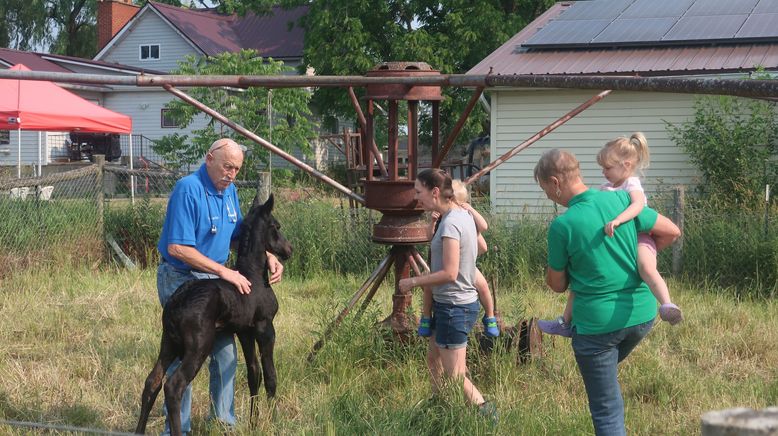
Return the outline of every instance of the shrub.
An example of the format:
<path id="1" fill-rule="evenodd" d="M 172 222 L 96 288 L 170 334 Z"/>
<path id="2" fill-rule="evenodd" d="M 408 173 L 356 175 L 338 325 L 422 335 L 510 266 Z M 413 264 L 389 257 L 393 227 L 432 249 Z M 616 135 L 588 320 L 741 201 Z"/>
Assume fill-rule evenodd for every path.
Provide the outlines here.
<path id="1" fill-rule="evenodd" d="M 684 276 L 696 282 L 713 282 L 720 286 L 731 289 L 740 296 L 757 297 L 774 296 L 778 288 L 778 225 L 774 222 L 765 228 L 764 216 L 760 213 L 754 213 L 747 210 L 736 211 L 724 210 L 708 203 L 695 202 L 687 205 L 685 213 L 684 245 L 683 250 L 683 270 Z"/>
<path id="2" fill-rule="evenodd" d="M 159 260 L 156 245 L 159 239 L 165 215 L 165 208 L 162 204 L 153 202 L 149 196 L 144 196 L 134 204 L 129 204 L 125 206 L 115 206 L 111 208 L 106 208 L 105 221 L 106 234 L 113 235 L 125 254 L 143 267 L 155 266 Z"/>
<path id="3" fill-rule="evenodd" d="M 726 96 L 704 96 L 695 101 L 695 115 L 693 120 L 677 125 L 667 124 L 671 138 L 688 153 L 692 161 L 702 173 L 705 183 L 698 187 L 704 196 L 720 201 L 722 205 L 733 207 L 752 206 L 758 204 L 765 184 L 775 185 L 778 178 L 770 162 L 778 152 L 778 127 L 774 102 L 753 99 L 749 100 Z"/>

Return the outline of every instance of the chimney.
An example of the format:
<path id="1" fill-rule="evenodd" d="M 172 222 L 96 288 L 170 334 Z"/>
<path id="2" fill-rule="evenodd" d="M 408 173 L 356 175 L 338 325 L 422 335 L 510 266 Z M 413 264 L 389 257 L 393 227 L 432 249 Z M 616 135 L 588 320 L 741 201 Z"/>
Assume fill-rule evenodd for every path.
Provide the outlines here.
<path id="1" fill-rule="evenodd" d="M 102 49 L 135 14 L 141 8 L 132 4 L 132 0 L 98 0 L 97 25 L 98 50 Z"/>

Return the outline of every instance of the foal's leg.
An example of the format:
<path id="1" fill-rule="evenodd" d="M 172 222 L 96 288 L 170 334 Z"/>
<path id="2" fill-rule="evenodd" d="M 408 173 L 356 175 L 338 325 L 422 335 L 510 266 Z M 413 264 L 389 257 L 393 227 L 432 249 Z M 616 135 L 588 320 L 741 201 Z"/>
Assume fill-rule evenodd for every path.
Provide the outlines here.
<path id="1" fill-rule="evenodd" d="M 159 356 L 152 370 L 147 377 L 141 399 L 141 408 L 139 420 L 134 433 L 144 434 L 150 412 L 161 388 L 165 370 L 175 358 L 175 355 L 169 340 L 163 335 L 161 343 Z"/>
<path id="2" fill-rule="evenodd" d="M 205 344 L 198 344 L 185 352 L 180 365 L 173 373 L 164 384 L 165 398 L 165 402 L 168 412 L 168 419 L 172 436 L 179 436 L 182 434 L 181 423 L 181 402 L 184 391 L 194 378 L 199 371 L 210 351 L 213 341 L 212 334 L 209 341 L 208 339 Z"/>
<path id="3" fill-rule="evenodd" d="M 272 320 L 261 322 L 256 325 L 256 337 L 261 358 L 263 376 L 265 383 L 265 388 L 268 398 L 272 398 L 275 394 L 276 390 L 277 379 L 273 356 L 275 337 L 275 333 Z"/>
<path id="4" fill-rule="evenodd" d="M 262 382 L 259 378 L 259 364 L 255 350 L 255 336 L 253 331 L 238 332 L 238 336 L 247 366 L 247 377 L 250 393 L 250 424 L 253 425 L 257 411 L 255 407 L 255 399 L 258 393 L 259 384 Z"/>

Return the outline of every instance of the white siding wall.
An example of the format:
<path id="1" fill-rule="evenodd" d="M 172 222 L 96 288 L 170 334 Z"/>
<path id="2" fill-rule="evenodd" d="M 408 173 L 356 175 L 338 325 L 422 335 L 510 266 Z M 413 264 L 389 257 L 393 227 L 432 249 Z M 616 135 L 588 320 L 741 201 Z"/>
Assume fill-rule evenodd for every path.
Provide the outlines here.
<path id="1" fill-rule="evenodd" d="M 37 165 L 38 161 L 38 131 L 21 131 L 21 162 L 22 166 Z M 0 144 L 0 165 L 17 167 L 18 145 L 18 131 L 10 130 L 10 144 Z M 48 155 L 46 143 L 47 137 L 45 132 L 41 132 L 41 152 L 44 165 L 48 163 Z"/>
<path id="2" fill-rule="evenodd" d="M 186 55 L 194 54 L 199 55 L 198 51 L 168 24 L 153 10 L 147 9 L 131 29 L 123 34 L 120 40 L 115 41 L 113 46 L 98 60 L 111 62 L 153 70 L 168 72 L 178 67 L 177 61 L 183 60 Z M 160 44 L 160 60 L 140 60 L 139 47 L 146 44 Z"/>
<path id="3" fill-rule="evenodd" d="M 190 139 L 193 135 L 191 131 L 203 128 L 208 120 L 205 116 L 199 116 L 189 127 L 182 129 L 161 127 L 161 111 L 167 102 L 177 98 L 166 91 L 155 88 L 133 88 L 105 94 L 105 107 L 109 109 L 132 117 L 133 123 L 133 134 L 142 135 L 152 140 L 158 139 L 166 135 L 176 133 L 189 135 Z M 148 155 L 151 150 L 143 152 Z"/>
<path id="4" fill-rule="evenodd" d="M 637 131 L 643 132 L 648 140 L 651 162 L 642 179 L 650 204 L 652 192 L 665 191 L 678 184 L 691 185 L 696 183 L 698 174 L 689 161 L 687 155 L 672 142 L 666 129 L 665 121 L 677 124 L 692 118 L 694 96 L 688 94 L 613 92 L 603 100 L 583 112 L 491 172 L 490 184 L 492 208 L 495 213 L 515 214 L 534 213 L 551 214 L 553 206 L 533 179 L 533 170 L 542 152 L 552 148 L 562 148 L 573 152 L 580 161 L 584 181 L 591 187 L 598 187 L 604 180 L 596 160 L 596 154 L 608 140 Z M 497 91 L 492 94 L 491 156 L 496 159 L 594 95 L 596 91 L 572 90 L 528 90 L 524 91 Z"/>

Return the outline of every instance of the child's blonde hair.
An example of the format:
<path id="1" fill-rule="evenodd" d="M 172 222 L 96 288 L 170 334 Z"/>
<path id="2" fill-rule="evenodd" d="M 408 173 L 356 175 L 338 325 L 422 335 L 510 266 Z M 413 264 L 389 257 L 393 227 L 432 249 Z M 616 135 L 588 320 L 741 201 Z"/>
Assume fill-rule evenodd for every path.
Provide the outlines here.
<path id="1" fill-rule="evenodd" d="M 454 199 L 459 203 L 469 203 L 470 198 L 469 193 L 467 187 L 462 180 L 458 179 L 452 179 L 452 187 L 454 195 Z"/>
<path id="2" fill-rule="evenodd" d="M 606 143 L 597 155 L 597 161 L 600 166 L 605 167 L 611 167 L 617 165 L 621 165 L 625 162 L 629 161 L 633 163 L 636 170 L 641 171 L 649 166 L 649 154 L 647 140 L 643 133 L 639 132 L 635 132 L 628 138 L 623 136 L 614 139 Z"/>

